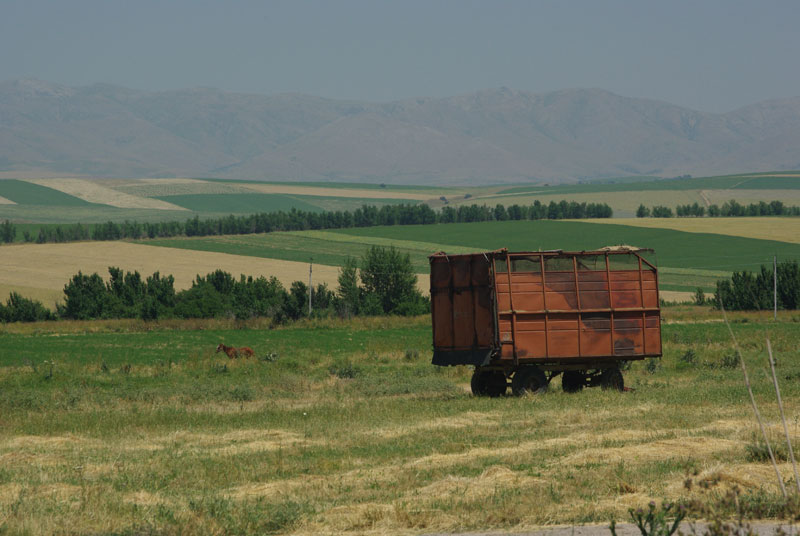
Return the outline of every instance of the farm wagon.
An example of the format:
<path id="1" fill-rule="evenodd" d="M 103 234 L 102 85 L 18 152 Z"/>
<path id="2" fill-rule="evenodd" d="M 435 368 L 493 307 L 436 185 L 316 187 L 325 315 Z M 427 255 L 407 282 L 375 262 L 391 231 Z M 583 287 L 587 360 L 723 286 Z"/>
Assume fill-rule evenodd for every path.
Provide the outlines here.
<path id="1" fill-rule="evenodd" d="M 510 387 L 515 395 L 544 391 L 552 379 L 560 373 L 564 391 L 575 392 L 588 385 L 623 390 L 624 382 L 620 365 L 627 361 L 662 356 L 657 269 L 640 254 L 644 250 L 607 248 L 595 251 L 572 251 L 509 252 L 505 249 L 471 254 L 451 255 L 440 253 L 430 256 L 431 301 L 433 329 L 433 365 L 475 365 L 471 386 L 475 395 L 500 396 Z"/>

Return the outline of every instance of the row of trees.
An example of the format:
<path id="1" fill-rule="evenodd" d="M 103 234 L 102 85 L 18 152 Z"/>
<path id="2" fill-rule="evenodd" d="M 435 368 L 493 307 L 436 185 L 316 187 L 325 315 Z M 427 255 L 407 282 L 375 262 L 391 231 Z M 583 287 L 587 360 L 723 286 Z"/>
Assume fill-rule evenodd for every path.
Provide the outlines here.
<path id="1" fill-rule="evenodd" d="M 753 273 L 745 271 L 733 273 L 731 279 L 717 281 L 714 302 L 718 309 L 722 304 L 726 310 L 771 310 L 774 305 L 775 290 L 777 290 L 777 305 L 779 309 L 792 310 L 800 308 L 800 267 L 797 261 L 785 261 L 777 264 L 775 274 L 772 268 L 762 265 L 759 272 Z"/>
<path id="2" fill-rule="evenodd" d="M 609 205 L 603 203 L 551 202 L 546 205 L 537 200 L 531 206 L 514 204 L 508 207 L 498 203 L 494 208 L 483 205 L 462 205 L 457 208 L 446 206 L 437 212 L 425 204 L 403 204 L 376 206 L 365 205 L 353 211 L 336 211 L 312 212 L 293 209 L 287 212 L 282 211 L 239 216 L 232 215 L 214 219 L 201 219 L 197 216 L 182 222 L 108 222 L 90 227 L 82 224 L 70 224 L 43 226 L 35 234 L 28 231 L 23 232 L 24 241 L 38 243 L 86 240 L 109 240 L 188 236 L 201 236 L 264 233 L 279 231 L 312 230 L 380 226 L 519 220 L 605 218 L 612 218 L 613 212 Z M 0 235 L 4 242 L 13 242 L 16 236 L 16 227 L 7 219 L 0 227 Z"/>
<path id="3" fill-rule="evenodd" d="M 649 208 L 642 204 L 637 209 L 636 216 L 640 218 L 646 217 L 667 218 L 676 216 L 681 217 L 733 217 L 784 216 L 800 216 L 800 207 L 784 205 L 782 201 L 776 200 L 768 203 L 763 201 L 746 205 L 741 204 L 734 200 L 725 202 L 722 206 L 712 204 L 707 207 L 700 205 L 696 202 L 692 204 L 678 205 L 674 211 L 669 207 L 659 205 Z"/>
<path id="4" fill-rule="evenodd" d="M 336 293 L 323 284 L 310 289 L 304 282 L 294 281 L 288 290 L 274 277 L 246 277 L 242 274 L 238 280 L 224 270 L 217 270 L 205 276 L 197 275 L 190 288 L 175 292 L 173 275 L 163 276 L 157 272 L 146 278 L 135 272 L 124 272 L 120 268 L 110 267 L 107 283 L 98 273 L 89 275 L 78 272 L 64 287 L 65 299 L 54 315 L 40 303 L 12 293 L 5 307 L 0 303 L 0 322 L 48 320 L 58 318 L 77 319 L 138 318 L 149 320 L 172 317 L 193 318 L 234 317 L 240 319 L 268 317 L 279 323 L 308 316 L 309 292 L 311 296 L 312 315 L 316 317 L 335 315 L 346 317 L 357 315 L 418 315 L 430 311 L 430 301 L 417 290 L 417 277 L 413 270 L 409 254 L 401 253 L 392 247 L 372 246 L 360 260 L 349 259 L 341 269 Z"/>

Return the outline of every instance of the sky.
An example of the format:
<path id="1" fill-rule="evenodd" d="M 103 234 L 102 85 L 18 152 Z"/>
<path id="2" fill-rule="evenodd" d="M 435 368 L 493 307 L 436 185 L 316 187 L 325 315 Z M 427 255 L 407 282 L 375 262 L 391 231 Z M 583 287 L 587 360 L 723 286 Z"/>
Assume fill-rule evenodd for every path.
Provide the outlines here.
<path id="1" fill-rule="evenodd" d="M 446 0 L 291 1 L 117 0 L 0 0 L 0 80 L 31 78 L 72 86 L 106 83 L 154 91 L 199 87 L 263 94 L 296 92 L 331 98 L 382 101 L 422 97 L 442 97 L 501 87 L 538 93 L 569 88 L 601 88 L 624 96 L 657 99 L 706 112 L 725 112 L 766 99 L 800 96 L 800 41 L 796 24 L 800 21 L 800 1 L 691 0 L 491 1 Z"/>

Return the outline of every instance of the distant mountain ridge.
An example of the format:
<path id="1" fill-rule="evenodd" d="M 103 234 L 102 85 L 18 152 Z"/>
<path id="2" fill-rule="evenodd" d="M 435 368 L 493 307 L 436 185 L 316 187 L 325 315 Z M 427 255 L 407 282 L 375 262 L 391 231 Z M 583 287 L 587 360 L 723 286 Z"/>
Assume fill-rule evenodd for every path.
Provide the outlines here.
<path id="1" fill-rule="evenodd" d="M 43 172 L 110 177 L 185 176 L 269 180 L 330 180 L 403 184 L 482 184 L 538 181 L 554 183 L 583 179 L 632 175 L 708 175 L 755 171 L 800 169 L 800 98 L 765 101 L 724 114 L 701 113 L 660 101 L 622 97 L 600 89 L 574 89 L 538 94 L 501 88 L 448 98 L 420 98 L 386 103 L 334 100 L 297 94 L 267 96 L 226 92 L 202 88 L 150 93 L 106 84 L 75 88 L 34 80 L 13 80 L 0 83 L 0 172 Z"/>

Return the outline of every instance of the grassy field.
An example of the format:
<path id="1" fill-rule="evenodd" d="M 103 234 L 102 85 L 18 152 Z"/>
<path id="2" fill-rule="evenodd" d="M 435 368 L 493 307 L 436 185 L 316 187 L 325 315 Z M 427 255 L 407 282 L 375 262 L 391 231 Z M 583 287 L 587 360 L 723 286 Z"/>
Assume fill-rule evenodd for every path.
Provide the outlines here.
<path id="1" fill-rule="evenodd" d="M 330 534 L 415 534 L 442 531 L 521 529 L 550 524 L 604 523 L 652 500 L 690 498 L 712 501 L 736 484 L 744 493 L 743 504 L 777 505 L 777 489 L 770 464 L 753 455 L 755 424 L 739 370 L 726 364 L 732 351 L 725 326 L 708 309 L 665 309 L 664 359 L 653 367 L 637 361 L 625 375 L 632 392 L 620 393 L 591 389 L 575 394 L 563 394 L 556 379 L 548 394 L 526 398 L 477 399 L 468 393 L 470 371 L 464 367 L 442 369 L 429 365 L 431 337 L 428 318 L 315 322 L 270 331 L 257 323 L 236 326 L 230 322 L 70 322 L 0 326 L 5 351 L 0 356 L 0 528 L 11 533 L 55 533 L 69 527 L 70 533 L 161 534 L 234 534 L 257 533 Z M 762 412 L 777 437 L 777 412 L 769 380 L 765 377 L 764 334 L 768 328 L 776 354 L 791 433 L 797 438 L 800 398 L 797 315 L 783 313 L 776 324 L 757 314 L 733 314 L 733 327 L 743 347 Z M 271 354 L 275 360 L 252 359 L 232 362 L 212 350 L 220 342 L 252 346 L 260 358 Z M 780 465 L 786 479 L 792 471 L 785 462 Z M 684 485 L 687 478 L 696 483 L 689 492 Z"/>

